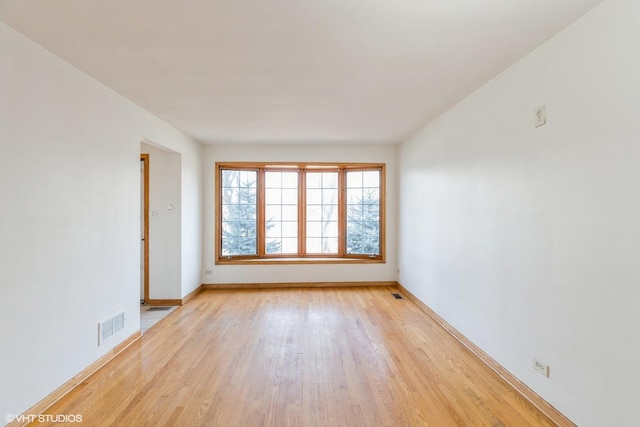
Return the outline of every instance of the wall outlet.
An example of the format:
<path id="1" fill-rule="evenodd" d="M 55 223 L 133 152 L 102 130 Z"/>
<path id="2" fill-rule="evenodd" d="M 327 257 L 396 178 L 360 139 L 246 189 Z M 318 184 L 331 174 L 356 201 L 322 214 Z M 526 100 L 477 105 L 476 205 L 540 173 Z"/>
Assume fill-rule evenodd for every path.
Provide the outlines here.
<path id="1" fill-rule="evenodd" d="M 543 375 L 548 378 L 549 376 L 549 366 L 535 358 L 534 357 L 533 364 L 534 369 Z"/>
<path id="2" fill-rule="evenodd" d="M 205 270 L 205 275 L 213 275 L 213 271 L 209 269 L 210 270 Z"/>

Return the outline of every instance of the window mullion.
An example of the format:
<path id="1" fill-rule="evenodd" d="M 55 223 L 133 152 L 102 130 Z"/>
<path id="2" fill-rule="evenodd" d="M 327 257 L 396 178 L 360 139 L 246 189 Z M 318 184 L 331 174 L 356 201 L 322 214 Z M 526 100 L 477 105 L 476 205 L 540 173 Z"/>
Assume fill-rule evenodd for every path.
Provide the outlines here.
<path id="1" fill-rule="evenodd" d="M 343 257 L 346 252 L 346 199 L 346 172 L 344 168 L 340 168 L 338 175 L 338 231 L 339 236 L 338 241 L 338 256 Z"/>
<path id="2" fill-rule="evenodd" d="M 257 219 L 258 223 L 258 237 L 257 241 L 258 247 L 258 257 L 264 257 L 266 253 L 266 226 L 265 222 L 266 212 L 265 202 L 266 198 L 265 189 L 265 169 L 261 167 L 258 171 L 258 193 L 257 195 L 258 211 Z"/>
<path id="3" fill-rule="evenodd" d="M 306 256 L 306 170 L 300 168 L 298 171 L 299 176 L 298 179 L 298 256 Z"/>

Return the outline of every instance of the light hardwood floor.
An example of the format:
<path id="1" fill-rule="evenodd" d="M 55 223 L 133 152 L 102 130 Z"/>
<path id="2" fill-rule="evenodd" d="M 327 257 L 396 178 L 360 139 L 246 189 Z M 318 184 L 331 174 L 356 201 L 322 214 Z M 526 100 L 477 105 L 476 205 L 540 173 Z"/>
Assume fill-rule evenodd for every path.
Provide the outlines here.
<path id="1" fill-rule="evenodd" d="M 130 347 L 48 410 L 49 414 L 82 414 L 84 426 L 325 426 L 549 426 L 553 424 L 474 357 L 408 299 L 396 300 L 390 294 L 399 291 L 394 287 L 206 291 L 170 314 Z"/>

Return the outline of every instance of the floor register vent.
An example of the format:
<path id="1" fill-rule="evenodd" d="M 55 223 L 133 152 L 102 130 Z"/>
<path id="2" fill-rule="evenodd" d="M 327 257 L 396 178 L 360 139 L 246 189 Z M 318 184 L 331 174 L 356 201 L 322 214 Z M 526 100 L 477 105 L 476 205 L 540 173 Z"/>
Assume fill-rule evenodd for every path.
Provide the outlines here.
<path id="1" fill-rule="evenodd" d="M 403 297 L 398 293 L 392 293 L 391 295 L 396 299 L 403 299 Z"/>
<path id="2" fill-rule="evenodd" d="M 118 332 L 124 328 L 125 318 L 124 311 L 120 311 L 114 315 L 98 323 L 98 344 L 99 346 Z"/>

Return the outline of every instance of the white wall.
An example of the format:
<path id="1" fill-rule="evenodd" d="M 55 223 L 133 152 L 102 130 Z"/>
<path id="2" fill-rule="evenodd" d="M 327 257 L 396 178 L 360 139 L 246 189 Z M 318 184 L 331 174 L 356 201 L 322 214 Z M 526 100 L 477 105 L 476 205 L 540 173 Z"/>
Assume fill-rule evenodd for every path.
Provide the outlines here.
<path id="1" fill-rule="evenodd" d="M 0 190 L 2 200 L 0 215 L 0 290 L 4 304 L 0 320 L 0 339 L 4 348 L 0 353 L 0 414 L 20 414 L 139 329 L 139 157 L 141 140 L 152 141 L 182 154 L 182 185 L 195 185 L 187 191 L 182 190 L 182 222 L 191 222 L 182 239 L 182 292 L 198 286 L 201 266 L 200 237 L 193 234 L 202 224 L 200 199 L 202 175 L 199 144 L 123 98 L 4 25 L 0 23 Z M 126 311 L 126 328 L 102 347 L 97 347 L 97 322 L 121 309 Z M 185 261 L 185 253 L 196 254 Z"/>
<path id="2" fill-rule="evenodd" d="M 204 180 L 208 177 L 204 175 L 203 162 L 203 150 L 201 145 L 193 143 L 187 150 L 177 146 L 173 150 L 180 152 L 181 157 L 181 278 L 182 298 L 199 288 L 202 283 L 201 278 L 203 254 L 203 202 Z"/>
<path id="3" fill-rule="evenodd" d="M 396 147 L 370 146 L 307 146 L 277 145 L 264 146 L 238 145 L 214 145 L 205 147 L 205 216 L 204 269 L 212 269 L 213 275 L 203 277 L 203 283 L 257 283 L 302 282 L 383 281 L 395 281 L 397 277 L 396 238 L 396 209 L 397 203 L 396 188 Z M 386 264 L 358 264 L 250 265 L 215 265 L 215 162 L 249 162 L 366 162 L 386 163 L 387 186 L 386 191 Z"/>
<path id="4" fill-rule="evenodd" d="M 143 143 L 140 151 L 149 155 L 149 253 L 149 299 L 182 299 L 181 254 L 181 157 L 182 155 Z"/>
<path id="5" fill-rule="evenodd" d="M 399 223 L 400 282 L 475 343 L 580 426 L 637 426 L 640 418 L 640 370 L 636 367 L 640 352 L 640 80 L 640 2 L 632 0 L 609 0 L 487 84 L 400 146 L 399 157 L 400 218 Z M 533 129 L 533 110 L 543 104 L 547 107 L 548 125 Z M 548 379 L 531 369 L 534 356 L 551 365 L 551 375 Z"/>

